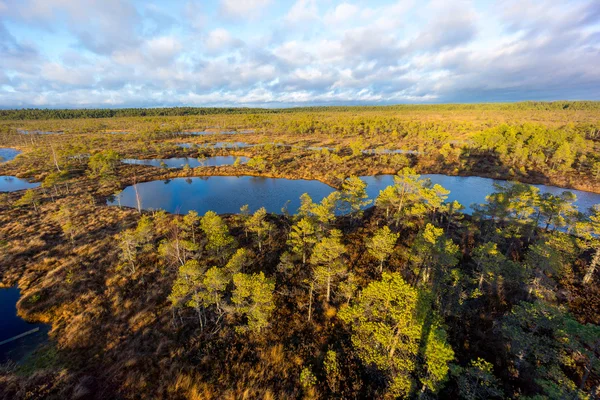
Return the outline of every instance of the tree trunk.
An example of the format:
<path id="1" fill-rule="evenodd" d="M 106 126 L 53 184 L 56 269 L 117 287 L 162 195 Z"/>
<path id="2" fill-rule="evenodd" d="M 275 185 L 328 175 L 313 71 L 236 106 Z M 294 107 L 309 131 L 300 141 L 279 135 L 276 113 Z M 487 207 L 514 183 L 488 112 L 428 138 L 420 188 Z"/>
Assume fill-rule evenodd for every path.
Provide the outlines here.
<path id="1" fill-rule="evenodd" d="M 583 279 L 583 284 L 588 284 L 592 279 L 594 274 L 597 267 L 600 263 L 600 247 L 598 247 L 588 267 L 585 275 Z"/>
<path id="2" fill-rule="evenodd" d="M 52 144 L 50 144 L 51 149 L 53 157 L 54 163 L 59 173 L 61 170 L 58 164 L 58 163 L 56 155 L 54 148 Z"/>
<path id="3" fill-rule="evenodd" d="M 136 201 L 137 205 L 138 213 L 141 213 L 141 199 L 139 195 L 139 193 L 137 189 L 137 184 L 135 184 L 133 185 L 134 189 L 136 198 Z"/>
<path id="4" fill-rule="evenodd" d="M 481 290 L 483 284 L 484 278 L 484 276 L 483 271 L 480 271 L 480 276 L 478 286 L 479 290 Z"/>
<path id="5" fill-rule="evenodd" d="M 310 285 L 309 296 L 309 304 L 308 319 L 309 323 L 311 321 L 312 313 L 312 308 L 313 294 L 313 290 L 314 284 L 312 281 Z"/>

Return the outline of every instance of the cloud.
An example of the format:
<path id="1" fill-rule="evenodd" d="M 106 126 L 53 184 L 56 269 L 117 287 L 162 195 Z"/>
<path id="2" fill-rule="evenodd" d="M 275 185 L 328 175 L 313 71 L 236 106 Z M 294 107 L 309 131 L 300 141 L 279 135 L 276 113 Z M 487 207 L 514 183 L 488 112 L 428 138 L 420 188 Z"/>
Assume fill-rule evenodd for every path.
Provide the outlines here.
<path id="1" fill-rule="evenodd" d="M 308 23 L 319 18 L 317 4 L 316 0 L 297 0 L 291 8 L 285 17 L 286 22 L 294 24 L 303 23 Z"/>
<path id="2" fill-rule="evenodd" d="M 243 42 L 240 40 L 233 37 L 228 30 L 222 28 L 218 28 L 210 32 L 204 41 L 204 44 L 207 51 L 213 54 L 221 52 L 230 49 L 237 48 L 243 46 Z"/>
<path id="3" fill-rule="evenodd" d="M 249 19 L 258 17 L 261 13 L 265 11 L 265 8 L 271 4 L 273 0 L 220 0 L 220 9 L 222 14 L 227 17 L 235 19 Z"/>
<path id="4" fill-rule="evenodd" d="M 356 5 L 344 2 L 336 6 L 332 11 L 328 12 L 325 16 L 325 21 L 326 23 L 335 25 L 344 23 L 354 18 L 359 12 L 360 8 Z"/>
<path id="5" fill-rule="evenodd" d="M 160 37 L 156 37 L 149 40 L 145 43 L 146 50 L 149 57 L 153 60 L 162 64 L 167 63 L 174 59 L 179 54 L 183 48 L 183 46 L 178 39 L 172 36 L 162 36 Z"/>
<path id="6" fill-rule="evenodd" d="M 375 2 L 348 0 L 292 0 L 277 3 L 271 0 L 221 1 L 216 4 L 194 0 L 184 2 L 113 0 L 0 0 L 0 107 L 48 106 L 57 107 L 195 105 L 280 105 L 474 101 L 502 101 L 530 99 L 600 98 L 600 5 L 594 0 L 549 0 L 543 4 L 533 0 L 504 0 L 492 4 L 462 0 L 450 3 L 444 1 L 382 0 Z"/>

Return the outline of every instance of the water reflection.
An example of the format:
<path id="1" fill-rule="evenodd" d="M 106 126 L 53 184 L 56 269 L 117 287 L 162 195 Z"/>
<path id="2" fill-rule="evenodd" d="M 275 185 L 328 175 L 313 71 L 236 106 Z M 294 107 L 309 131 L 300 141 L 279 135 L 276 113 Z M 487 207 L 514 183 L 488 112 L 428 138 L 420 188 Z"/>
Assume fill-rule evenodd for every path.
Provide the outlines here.
<path id="1" fill-rule="evenodd" d="M 0 321 L 2 321 L 0 332 L 0 364 L 9 360 L 18 361 L 34 350 L 41 344 L 47 341 L 47 334 L 49 327 L 43 324 L 32 324 L 20 318 L 17 314 L 16 305 L 20 297 L 20 291 L 16 287 L 0 289 Z M 17 337 L 28 332 L 29 333 L 21 337 Z"/>
<path id="2" fill-rule="evenodd" d="M 471 205 L 484 203 L 486 196 L 495 192 L 494 183 L 505 183 L 506 181 L 480 177 L 471 177 L 449 176 L 441 174 L 424 174 L 421 178 L 429 178 L 433 184 L 438 184 L 451 191 L 448 197 L 449 202 L 456 200 L 466 207 L 464 213 L 471 214 L 473 210 Z M 531 185 L 539 188 L 541 193 L 550 193 L 555 195 L 559 195 L 564 191 L 569 191 L 577 195 L 577 200 L 575 203 L 581 211 L 585 211 L 594 205 L 600 203 L 600 194 L 589 192 L 567 189 L 552 186 L 540 185 Z M 381 190 L 394 183 L 394 175 L 381 175 L 377 176 L 364 176 L 360 178 L 367 183 L 367 192 L 370 198 L 376 198 Z"/>
<path id="3" fill-rule="evenodd" d="M 14 159 L 17 155 L 21 153 L 22 152 L 18 150 L 13 148 L 0 148 L 0 162 L 6 162 Z"/>
<path id="4" fill-rule="evenodd" d="M 334 189 L 318 181 L 250 177 L 246 176 L 236 177 L 213 176 L 200 178 L 176 179 L 169 181 L 156 181 L 137 184 L 142 201 L 142 207 L 146 209 L 162 209 L 174 213 L 185 213 L 190 210 L 195 210 L 202 214 L 209 210 L 221 213 L 237 213 L 242 205 L 247 204 L 254 210 L 263 206 L 270 212 L 279 214 L 286 201 L 290 201 L 289 212 L 294 213 L 299 205 L 299 197 L 304 193 L 308 193 L 316 203 L 333 191 Z M 502 181 L 478 177 L 459 177 L 433 174 L 423 176 L 451 191 L 448 197 L 448 201 L 456 200 L 465 206 L 464 212 L 470 214 L 472 210 L 471 205 L 484 203 L 486 196 L 494 192 L 494 183 Z M 367 194 L 374 200 L 382 189 L 393 184 L 393 175 L 360 177 L 367 183 Z M 594 204 L 600 203 L 600 194 L 573 190 L 569 190 L 578 196 L 576 204 L 580 210 L 585 211 Z M 129 186 L 121 194 L 120 203 L 125 206 L 136 207 L 135 190 Z M 544 193 L 560 194 L 567 189 L 535 184 Z M 115 206 L 119 201 L 113 201 L 108 203 Z"/>
<path id="5" fill-rule="evenodd" d="M 179 158 L 157 159 L 149 159 L 145 160 L 141 159 L 123 159 L 122 162 L 127 164 L 144 165 L 157 167 L 176 168 L 183 168 L 186 164 L 193 168 L 200 167 L 207 167 L 229 165 L 233 165 L 239 159 L 239 163 L 245 163 L 249 160 L 247 157 L 225 156 L 214 156 L 216 157 L 198 158 L 189 158 L 185 157 Z"/>
<path id="6" fill-rule="evenodd" d="M 41 184 L 34 182 L 29 182 L 23 179 L 18 178 L 13 176 L 0 176 L 0 192 L 10 192 L 38 187 Z"/>
<path id="7" fill-rule="evenodd" d="M 212 176 L 210 177 L 176 178 L 169 181 L 156 181 L 141 183 L 136 186 L 144 209 L 162 209 L 174 213 L 186 213 L 190 210 L 195 210 L 203 215 L 206 211 L 212 210 L 218 213 L 238 213 L 241 206 L 248 204 L 252 211 L 264 206 L 270 213 L 280 213 L 282 209 L 290 199 L 289 212 L 295 212 L 300 205 L 299 198 L 303 193 L 308 193 L 312 196 L 314 201 L 319 201 L 335 189 L 321 182 L 309 180 L 295 180 L 242 176 Z M 120 194 L 120 202 L 123 206 L 136 207 L 135 191 L 131 185 Z M 118 205 L 119 201 L 115 200 L 108 203 L 112 205 Z"/>

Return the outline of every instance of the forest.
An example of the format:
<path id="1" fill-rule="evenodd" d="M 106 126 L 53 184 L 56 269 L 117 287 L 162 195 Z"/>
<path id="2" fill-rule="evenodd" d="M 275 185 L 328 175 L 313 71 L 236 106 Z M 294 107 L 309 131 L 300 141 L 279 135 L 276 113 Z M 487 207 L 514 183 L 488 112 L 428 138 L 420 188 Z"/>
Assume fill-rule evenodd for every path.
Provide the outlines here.
<path id="1" fill-rule="evenodd" d="M 19 287 L 18 316 L 50 327 L 47 341 L 24 359 L 0 363 L 0 399 L 129 399 L 146 398 L 199 399 L 596 399 L 600 397 L 600 201 L 584 208 L 582 201 L 600 193 L 600 102 L 527 102 L 502 104 L 410 105 L 366 107 L 317 107 L 282 109 L 212 109 L 0 110 L 0 148 L 14 148 L 22 153 L 0 165 L 0 174 L 40 184 L 33 188 L 0 193 L 0 287 Z M 235 176 L 325 184 L 327 193 L 287 198 L 299 207 L 250 207 L 251 199 L 240 198 L 240 208 L 226 213 L 151 209 L 142 185 L 151 182 L 187 182 L 191 191 L 196 182 Z M 460 185 L 451 190 L 433 181 L 436 176 L 494 178 L 492 189 L 480 203 L 462 204 L 451 196 L 476 189 Z M 389 185 L 371 197 L 364 177 L 393 176 Z M 207 159 L 232 156 L 235 163 L 207 167 Z M 124 159 L 160 160 L 160 166 L 124 163 Z M 186 158 L 181 168 L 168 168 L 166 159 Z M 133 204 L 120 204 L 126 193 L 133 193 Z"/>

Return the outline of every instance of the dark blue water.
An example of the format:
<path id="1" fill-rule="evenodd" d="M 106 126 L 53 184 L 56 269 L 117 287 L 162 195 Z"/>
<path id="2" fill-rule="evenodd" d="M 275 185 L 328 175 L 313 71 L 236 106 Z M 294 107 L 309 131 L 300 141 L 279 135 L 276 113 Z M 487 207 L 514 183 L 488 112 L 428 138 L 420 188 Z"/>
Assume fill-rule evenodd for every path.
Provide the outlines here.
<path id="1" fill-rule="evenodd" d="M 270 213 L 279 213 L 289 199 L 288 211 L 294 214 L 300 205 L 299 197 L 304 193 L 309 193 L 316 203 L 331 193 L 334 189 L 327 185 L 318 181 L 308 180 L 293 180 L 244 176 L 239 177 L 219 176 L 210 177 L 178 178 L 167 181 L 156 181 L 141 183 L 137 185 L 143 209 L 162 209 L 174 213 L 186 213 L 190 210 L 196 210 L 200 215 L 210 210 L 220 213 L 238 213 L 241 206 L 248 204 L 252 212 L 264 206 Z M 131 185 L 120 194 L 122 206 L 136 207 L 136 200 L 135 191 Z M 118 205 L 119 201 L 115 200 L 108 205 Z"/>
<path id="2" fill-rule="evenodd" d="M 146 209 L 162 209 L 174 213 L 185 213 L 190 210 L 195 210 L 201 214 L 209 210 L 219 213 L 237 213 L 242 205 L 248 204 L 253 211 L 263 206 L 270 212 L 279 213 L 286 201 L 290 200 L 288 211 L 293 214 L 299 206 L 299 196 L 307 192 L 316 203 L 334 190 L 326 184 L 316 181 L 247 177 L 230 177 L 214 176 L 210 177 L 185 179 L 181 178 L 166 181 L 155 181 L 138 184 L 138 190 L 142 199 L 142 207 Z M 460 177 L 440 175 L 423 175 L 427 178 L 451 191 L 447 201 L 457 200 L 465 206 L 464 213 L 472 213 L 471 205 L 484 203 L 486 196 L 494 192 L 493 183 L 502 181 L 477 177 Z M 368 184 L 366 193 L 374 200 L 382 189 L 393 184 L 393 175 L 360 177 Z M 578 197 L 576 204 L 583 211 L 600 202 L 600 194 L 572 190 Z M 136 207 L 135 190 L 128 186 L 121 194 L 121 206 Z M 556 194 L 562 193 L 565 189 L 537 184 L 541 191 Z M 117 205 L 119 201 L 113 201 L 109 205 Z"/>
<path id="3" fill-rule="evenodd" d="M 21 153 L 21 151 L 11 148 L 0 148 L 0 162 L 6 162 L 14 159 L 17 155 Z"/>
<path id="4" fill-rule="evenodd" d="M 461 203 L 465 208 L 464 212 L 468 214 L 472 213 L 471 205 L 485 203 L 486 196 L 494 192 L 493 183 L 505 183 L 505 181 L 479 177 L 468 177 L 450 176 L 438 174 L 425 174 L 421 178 L 429 178 L 433 184 L 438 184 L 450 191 L 447 202 L 451 202 L 455 200 Z M 541 193 L 550 193 L 556 195 L 560 194 L 565 191 L 569 191 L 577 195 L 577 199 L 576 204 L 580 211 L 586 211 L 592 206 L 596 204 L 600 204 L 600 194 L 588 192 L 543 185 L 531 185 L 539 188 Z M 376 198 L 381 190 L 385 189 L 386 187 L 394 184 L 394 175 L 382 175 L 378 176 L 364 176 L 360 178 L 367 183 L 367 192 L 370 198 Z"/>
<path id="5" fill-rule="evenodd" d="M 11 338 L 35 328 L 40 328 L 39 331 L 18 339 L 14 341 L 0 345 L 0 363 L 10 360 L 17 361 L 32 351 L 47 340 L 47 334 L 49 327 L 44 324 L 35 324 L 29 323 L 17 316 L 17 312 L 16 305 L 20 297 L 20 291 L 15 287 L 10 288 L 0 289 L 0 342 Z"/>
<path id="6" fill-rule="evenodd" d="M 41 183 L 34 182 L 32 183 L 22 179 L 12 176 L 0 176 L 0 192 L 10 192 L 38 187 Z"/>
<path id="7" fill-rule="evenodd" d="M 180 158 L 158 159 L 150 159 L 146 160 L 136 159 L 123 159 L 122 162 L 128 164 L 145 165 L 157 167 L 161 167 L 161 163 L 166 164 L 167 168 L 183 168 L 187 163 L 191 168 L 202 167 L 202 166 L 207 167 L 229 165 L 233 165 L 238 157 L 234 156 L 216 156 L 214 157 L 208 157 L 201 161 L 196 158 Z M 239 157 L 241 163 L 246 163 L 249 159 L 246 157 Z"/>

